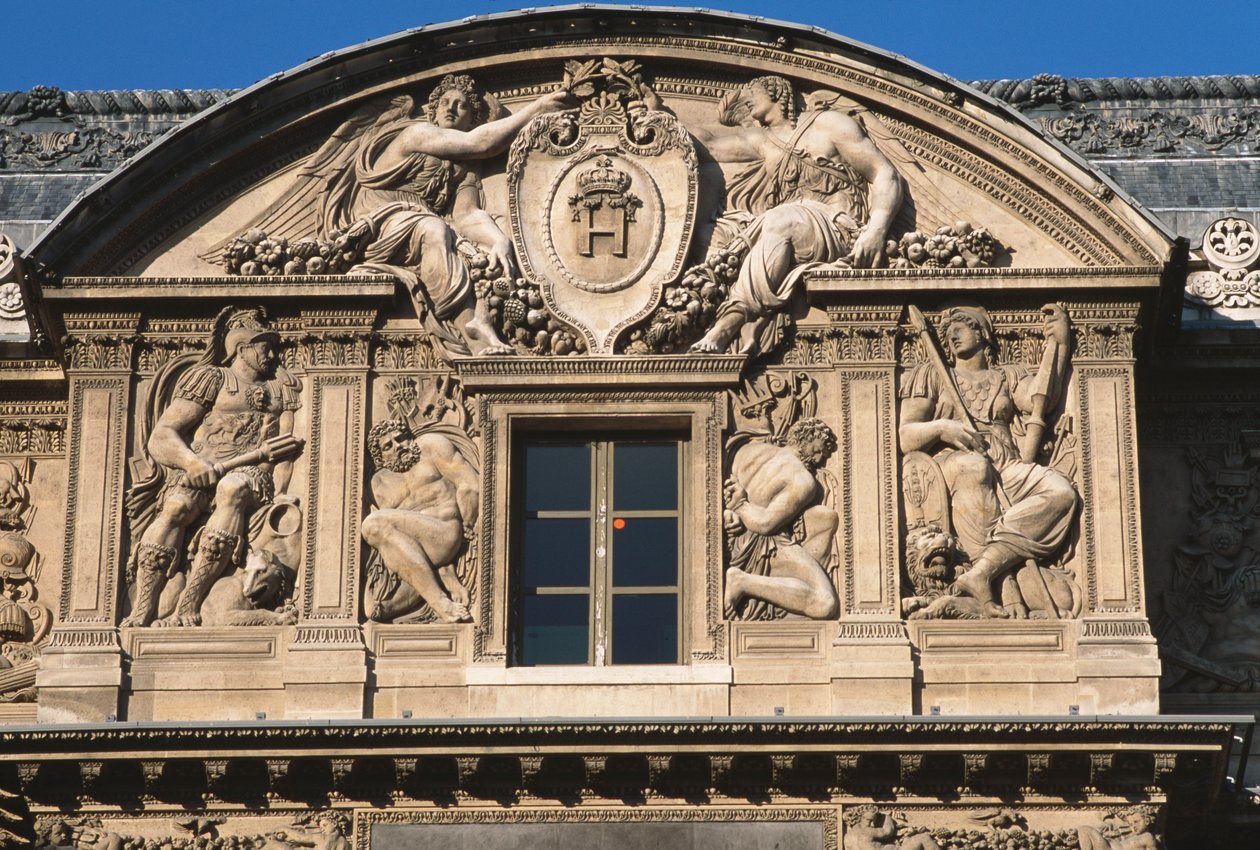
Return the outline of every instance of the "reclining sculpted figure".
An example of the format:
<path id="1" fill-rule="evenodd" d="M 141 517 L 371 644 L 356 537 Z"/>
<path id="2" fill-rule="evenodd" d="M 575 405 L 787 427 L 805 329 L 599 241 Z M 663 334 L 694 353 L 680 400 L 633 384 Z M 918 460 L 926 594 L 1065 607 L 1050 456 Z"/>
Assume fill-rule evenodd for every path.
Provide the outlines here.
<path id="1" fill-rule="evenodd" d="M 739 350 L 765 349 L 770 320 L 786 310 L 806 270 L 842 260 L 854 267 L 872 267 L 881 264 L 887 234 L 903 201 L 902 177 L 853 116 L 827 108 L 815 108 L 798 115 L 790 82 L 778 76 L 764 76 L 748 82 L 741 94 L 748 115 L 743 125 L 721 135 L 698 127 L 693 131 L 717 161 L 748 164 L 727 186 L 727 206 L 743 240 L 751 246 L 712 329 L 691 348 L 697 352 L 722 353 L 739 336 Z"/>

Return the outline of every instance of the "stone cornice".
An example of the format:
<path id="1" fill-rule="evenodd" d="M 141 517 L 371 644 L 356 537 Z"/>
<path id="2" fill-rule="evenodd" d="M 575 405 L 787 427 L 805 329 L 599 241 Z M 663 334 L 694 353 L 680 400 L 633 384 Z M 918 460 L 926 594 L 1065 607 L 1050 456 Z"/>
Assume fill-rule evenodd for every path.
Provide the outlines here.
<path id="1" fill-rule="evenodd" d="M 1158 289 L 1162 266 L 1111 266 L 1105 267 L 1028 268 L 967 268 L 863 269 L 826 268 L 808 272 L 807 279 L 810 292 L 870 291 L 874 288 L 881 292 L 964 289 L 970 292 L 1007 290 L 1129 288 Z"/>
<path id="2" fill-rule="evenodd" d="M 736 386 L 745 358 L 741 355 L 664 355 L 643 357 L 616 355 L 612 356 L 534 358 L 528 357 L 458 358 L 453 361 L 454 369 L 467 389 L 516 389 L 527 384 L 534 387 L 551 386 L 620 386 L 649 385 L 654 387 L 687 385 Z"/>
<path id="3" fill-rule="evenodd" d="M 1253 722 L 1251 717 L 1241 715 L 1144 718 L 1094 717 L 1026 717 L 1015 720 L 988 717 L 928 718 L 895 716 L 837 721 L 816 719 L 784 720 L 749 718 L 686 720 L 652 719 L 571 720 L 502 722 L 492 720 L 374 721 L 101 724 L 69 726 L 8 726 L 0 730 L 0 755 L 56 759 L 160 750 L 238 752 L 243 756 L 259 754 L 263 751 L 367 753 L 386 747 L 393 751 L 440 748 L 521 747 L 557 750 L 608 746 L 633 741 L 638 748 L 657 746 L 672 750 L 682 746 L 723 749 L 772 747 L 844 749 L 883 743 L 905 748 L 976 747 L 1018 744 L 1080 749 L 1123 741 L 1126 748 L 1155 747 L 1210 749 L 1226 746 L 1236 726 Z"/>
<path id="4" fill-rule="evenodd" d="M 1158 718 L 961 718 L 941 719 L 894 717 L 843 721 L 762 719 L 365 722 L 224 723 L 9 727 L 0 733 L 0 756 L 15 769 L 0 778 L 37 807 L 81 806 L 87 800 L 156 812 L 182 802 L 329 800 L 353 786 L 360 798 L 399 801 L 538 797 L 588 801 L 637 797 L 835 801 L 874 794 L 921 799 L 942 795 L 1051 801 L 1153 800 L 1215 788 L 1223 778 L 1236 725 L 1253 722 L 1247 716 Z"/>
<path id="5" fill-rule="evenodd" d="M 303 275 L 298 276 L 246 277 L 218 277 L 214 276 L 166 278 L 156 277 L 65 277 L 57 287 L 46 286 L 42 291 L 44 300 L 61 302 L 118 299 L 130 301 L 204 298 L 257 300 L 270 299 L 333 298 L 360 300 L 365 298 L 386 299 L 394 297 L 395 280 L 389 275 Z"/>

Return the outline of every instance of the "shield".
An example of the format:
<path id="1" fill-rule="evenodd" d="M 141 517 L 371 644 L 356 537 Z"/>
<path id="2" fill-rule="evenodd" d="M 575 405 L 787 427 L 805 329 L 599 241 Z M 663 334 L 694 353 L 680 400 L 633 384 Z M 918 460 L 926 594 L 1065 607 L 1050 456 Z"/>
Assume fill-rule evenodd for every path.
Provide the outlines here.
<path id="1" fill-rule="evenodd" d="M 576 117 L 570 113 L 537 116 L 518 136 L 510 152 L 508 166 L 509 206 L 513 238 L 523 275 L 539 289 L 550 313 L 585 336 L 589 354 L 612 354 L 619 333 L 646 317 L 658 305 L 664 285 L 676 279 L 683 269 L 694 227 L 698 187 L 695 145 L 672 114 L 639 109 L 634 115 L 616 98 L 603 95 L 585 103 Z"/>

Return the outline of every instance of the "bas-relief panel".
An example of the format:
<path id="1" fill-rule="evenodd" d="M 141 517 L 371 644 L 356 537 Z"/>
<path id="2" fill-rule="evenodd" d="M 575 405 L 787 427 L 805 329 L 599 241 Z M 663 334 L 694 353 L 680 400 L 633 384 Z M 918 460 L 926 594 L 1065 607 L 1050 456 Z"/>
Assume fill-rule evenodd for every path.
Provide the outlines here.
<path id="1" fill-rule="evenodd" d="M 929 805 L 890 807 L 870 804 L 816 805 L 804 806 L 734 806 L 690 808 L 665 805 L 631 808 L 584 807 L 576 809 L 525 806 L 506 811 L 491 809 L 329 809 L 294 813 L 228 814 L 206 817 L 172 818 L 166 821 L 131 815 L 80 818 L 49 814 L 37 817 L 33 845 L 40 850 L 74 847 L 134 847 L 156 841 L 178 847 L 290 850 L 301 846 L 329 850 L 392 850 L 402 847 L 430 848 L 466 843 L 487 848 L 609 846 L 633 848 L 666 846 L 697 850 L 735 846 L 769 850 L 936 850 L 943 846 L 975 850 L 999 845 L 1013 850 L 1136 850 L 1159 847 L 1158 807 L 1144 804 L 1094 808 L 1004 806 L 960 809 Z"/>
<path id="2" fill-rule="evenodd" d="M 1135 304 L 1035 302 L 1009 291 L 956 302 L 969 284 L 1063 257 L 1031 246 L 1028 222 L 991 200 L 968 200 L 979 178 L 934 181 L 920 144 L 897 120 L 841 93 L 772 74 L 687 89 L 633 60 L 601 57 L 556 64 L 554 82 L 497 98 L 467 75 L 449 74 L 427 90 L 363 105 L 294 169 L 292 179 L 201 232 L 197 274 L 212 270 L 229 289 L 263 300 L 271 280 L 302 286 L 387 274 L 411 294 L 383 314 L 281 303 L 272 318 L 249 302 L 204 304 L 185 317 L 166 305 L 147 306 L 138 337 L 90 327 L 69 342 L 73 368 L 140 380 L 126 410 L 79 421 L 80 441 L 108 419 L 111 439 L 132 438 L 123 541 L 112 541 L 117 517 L 77 526 L 82 541 L 109 538 L 126 561 L 114 572 L 67 574 L 66 586 L 111 594 L 111 575 L 125 576 L 120 625 L 140 629 L 299 625 L 297 643 L 361 646 L 358 624 L 477 624 L 511 577 L 475 566 L 507 551 L 506 492 L 490 486 L 498 472 L 474 411 L 496 368 L 521 399 L 580 402 L 591 418 L 590 389 L 606 381 L 636 392 L 601 396 L 612 404 L 663 397 L 660 385 L 694 384 L 729 413 L 729 426 L 701 448 L 716 480 L 704 482 L 689 520 L 726 544 L 688 560 L 689 611 L 705 610 L 710 643 L 694 660 L 725 661 L 724 624 L 737 620 L 876 618 L 885 635 L 904 635 L 901 619 L 1075 620 L 1085 612 L 1139 612 L 1128 435 L 1132 424 L 1114 404 L 1129 390 Z M 880 292 L 899 279 L 937 275 L 947 290 Z M 703 362 L 743 357 L 743 378 L 712 380 Z M 863 281 L 851 296 L 810 282 L 844 280 Z M 1117 362 L 1087 381 L 1077 363 Z M 1068 286 L 1076 272 L 1048 271 Z"/>
<path id="3" fill-rule="evenodd" d="M 1208 705 L 1236 693 L 1239 707 L 1251 702 L 1260 684 L 1260 560 L 1256 557 L 1255 520 L 1258 500 L 1254 416 L 1243 408 L 1188 394 L 1183 399 L 1160 397 L 1149 407 L 1144 436 L 1149 459 L 1144 458 L 1144 488 L 1155 497 L 1172 521 L 1147 530 L 1145 543 L 1154 556 L 1148 564 L 1152 627 L 1159 640 L 1164 666 L 1161 687 L 1179 706 Z"/>

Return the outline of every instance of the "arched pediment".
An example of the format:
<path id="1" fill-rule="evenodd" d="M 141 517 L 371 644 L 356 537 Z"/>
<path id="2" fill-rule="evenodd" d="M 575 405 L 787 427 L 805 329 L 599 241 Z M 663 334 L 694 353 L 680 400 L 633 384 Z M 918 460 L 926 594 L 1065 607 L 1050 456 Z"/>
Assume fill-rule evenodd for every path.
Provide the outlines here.
<path id="1" fill-rule="evenodd" d="M 1015 268 L 1156 268 L 1169 258 L 1172 237 L 1106 178 L 1009 108 L 962 84 L 890 54 L 815 29 L 700 11 L 583 7 L 491 16 L 401 33 L 320 57 L 255 84 L 187 122 L 108 177 L 66 210 L 27 253 L 55 273 L 68 276 L 204 277 L 225 273 L 214 252 L 295 187 L 304 168 L 354 116 L 381 114 L 395 97 L 410 96 L 418 106 L 445 74 L 468 73 L 505 109 L 514 113 L 561 82 L 567 62 L 632 61 L 667 111 L 693 136 L 717 126 L 722 100 L 756 76 L 773 75 L 790 80 L 804 109 L 815 92 L 836 98 L 831 109 L 850 113 L 896 166 L 908 186 L 900 221 L 927 234 L 960 220 L 988 230 L 1006 253 L 999 263 Z M 696 216 L 701 228 L 720 202 L 722 177 L 731 178 L 734 168 L 715 170 L 701 144 Z M 483 176 L 487 211 L 507 223 L 508 192 L 503 156 L 487 161 Z"/>

